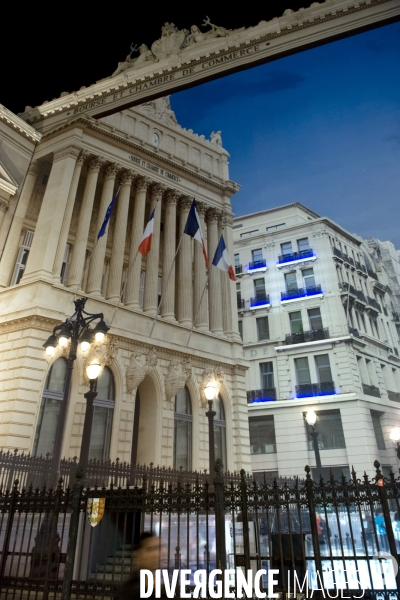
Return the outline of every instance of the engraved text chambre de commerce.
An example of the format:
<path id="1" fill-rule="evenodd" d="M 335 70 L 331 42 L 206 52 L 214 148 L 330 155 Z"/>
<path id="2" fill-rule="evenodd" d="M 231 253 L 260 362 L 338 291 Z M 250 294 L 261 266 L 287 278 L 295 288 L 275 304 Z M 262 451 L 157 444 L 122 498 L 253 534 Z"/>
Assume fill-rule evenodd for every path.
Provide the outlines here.
<path id="1" fill-rule="evenodd" d="M 95 100 L 78 107 L 74 108 L 74 114 L 85 112 L 99 106 L 103 106 L 108 103 L 118 100 L 128 95 L 148 89 L 151 89 L 163 84 L 192 75 L 205 69 L 214 67 L 221 64 L 239 59 L 256 52 L 261 49 L 261 45 L 255 45 L 241 50 L 233 51 L 228 54 L 210 59 L 198 65 L 193 66 L 174 73 L 163 75 L 141 83 L 136 83 L 129 88 L 109 95 L 101 99 Z"/>

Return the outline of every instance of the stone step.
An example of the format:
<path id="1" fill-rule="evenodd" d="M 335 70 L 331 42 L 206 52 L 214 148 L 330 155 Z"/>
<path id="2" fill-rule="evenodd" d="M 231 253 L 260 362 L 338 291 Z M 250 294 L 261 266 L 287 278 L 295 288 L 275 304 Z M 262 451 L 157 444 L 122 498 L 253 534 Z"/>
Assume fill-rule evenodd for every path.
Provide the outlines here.
<path id="1" fill-rule="evenodd" d="M 126 550 L 116 550 L 113 556 L 123 558 L 127 558 L 131 559 L 132 555 L 132 551 Z"/>
<path id="2" fill-rule="evenodd" d="M 107 557 L 106 562 L 106 564 L 119 565 L 126 565 L 130 566 L 132 565 L 132 561 L 131 557 L 126 557 L 126 553 L 123 557 L 115 556 L 111 556 Z"/>
<path id="3" fill-rule="evenodd" d="M 111 581 L 120 582 L 124 581 L 128 578 L 126 572 L 125 574 L 119 573 L 121 574 L 111 573 L 92 573 L 90 576 L 90 580 L 101 581 Z"/>
<path id="4" fill-rule="evenodd" d="M 105 564 L 107 565 L 101 564 L 97 566 L 97 573 L 104 573 L 102 572 L 111 573 L 122 573 L 129 574 L 131 570 L 131 566 L 129 565 Z"/>

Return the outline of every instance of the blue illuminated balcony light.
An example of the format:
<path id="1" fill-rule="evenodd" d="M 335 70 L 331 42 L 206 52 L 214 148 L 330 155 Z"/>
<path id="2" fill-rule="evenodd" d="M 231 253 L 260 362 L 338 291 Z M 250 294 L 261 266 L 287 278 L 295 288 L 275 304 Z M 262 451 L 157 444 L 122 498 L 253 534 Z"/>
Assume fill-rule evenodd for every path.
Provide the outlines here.
<path id="1" fill-rule="evenodd" d="M 263 389 L 247 391 L 247 404 L 255 404 L 268 402 L 272 402 L 276 401 L 276 388 L 271 388 L 269 389 Z"/>
<path id="2" fill-rule="evenodd" d="M 296 288 L 288 290 L 281 292 L 281 300 L 290 300 L 294 299 L 322 294 L 321 285 L 314 285 L 316 286 L 311 286 L 303 288 Z"/>
<path id="3" fill-rule="evenodd" d="M 303 398 L 317 396 L 336 395 L 335 386 L 333 381 L 316 384 L 306 384 L 296 385 L 296 398 Z"/>
<path id="4" fill-rule="evenodd" d="M 247 272 L 257 271 L 258 270 L 266 270 L 267 267 L 266 260 L 262 259 L 264 260 L 260 260 L 248 263 L 247 268 Z"/>
<path id="5" fill-rule="evenodd" d="M 306 258 L 311 258 L 315 256 L 314 252 L 312 248 L 307 249 L 296 252 L 294 252 L 289 254 L 279 255 L 278 258 L 278 264 L 284 264 L 282 263 L 292 262 L 305 259 Z"/>
<path id="6" fill-rule="evenodd" d="M 264 306 L 268 306 L 270 305 L 270 301 L 268 293 L 264 296 L 259 296 L 254 298 L 250 298 L 249 304 L 250 308 L 252 308 Z"/>

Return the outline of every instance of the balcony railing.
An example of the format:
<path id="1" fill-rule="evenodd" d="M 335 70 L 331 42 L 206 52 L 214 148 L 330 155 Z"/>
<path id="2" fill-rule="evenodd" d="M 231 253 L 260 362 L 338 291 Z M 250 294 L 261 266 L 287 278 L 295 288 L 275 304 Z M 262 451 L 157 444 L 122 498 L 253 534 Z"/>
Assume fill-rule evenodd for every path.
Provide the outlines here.
<path id="1" fill-rule="evenodd" d="M 247 391 L 247 404 L 275 401 L 276 399 L 276 388 L 271 388 L 267 389 L 263 389 Z"/>
<path id="2" fill-rule="evenodd" d="M 361 302 L 365 304 L 367 303 L 367 300 L 364 294 L 361 290 L 358 290 L 352 285 L 347 282 L 341 282 L 340 284 L 340 288 L 341 290 L 349 293 L 353 296 L 355 297 Z"/>
<path id="3" fill-rule="evenodd" d="M 343 253 L 343 258 L 344 262 L 345 262 L 353 266 L 355 266 L 355 263 L 353 259 L 347 255 Z"/>
<path id="4" fill-rule="evenodd" d="M 368 296 L 367 297 L 367 305 L 368 305 L 376 310 L 380 312 L 382 312 L 381 306 L 380 305 L 375 299 Z"/>
<path id="5" fill-rule="evenodd" d="M 375 281 L 374 285 L 373 283 L 374 287 L 375 288 L 384 294 L 387 290 L 386 291 L 386 286 L 379 282 L 380 281 Z"/>
<path id="6" fill-rule="evenodd" d="M 326 382 L 315 384 L 311 383 L 307 384 L 296 385 L 296 397 L 299 398 L 307 397 L 316 396 L 330 395 L 335 394 L 335 386 L 333 381 L 328 381 L 330 382 Z"/>
<path id="7" fill-rule="evenodd" d="M 261 260 L 255 261 L 248 263 L 248 267 L 247 270 L 250 271 L 263 268 L 266 268 L 266 260 Z"/>
<path id="8" fill-rule="evenodd" d="M 349 327 L 349 331 L 350 335 L 354 335 L 353 336 L 358 338 L 362 337 L 359 332 L 358 329 L 351 327 Z"/>
<path id="9" fill-rule="evenodd" d="M 368 385 L 363 383 L 362 385 L 364 394 L 380 398 L 381 396 L 379 388 L 376 388 L 378 387 L 372 385 Z"/>
<path id="10" fill-rule="evenodd" d="M 360 261 L 355 261 L 355 264 L 357 271 L 362 272 L 366 274 L 367 272 L 367 271 L 366 267 L 359 262 Z"/>
<path id="11" fill-rule="evenodd" d="M 391 401 L 400 402 L 400 394 L 399 392 L 387 391 L 388 397 Z"/>
<path id="12" fill-rule="evenodd" d="M 235 265 L 235 274 L 238 275 L 243 273 L 243 266 L 241 265 Z"/>
<path id="13" fill-rule="evenodd" d="M 237 300 L 237 308 L 240 309 L 244 309 L 245 307 L 245 300 L 238 297 Z"/>
<path id="14" fill-rule="evenodd" d="M 367 274 L 372 278 L 377 281 L 378 279 L 377 275 L 376 274 L 376 273 L 371 270 L 367 268 Z"/>
<path id="15" fill-rule="evenodd" d="M 270 305 L 270 301 L 268 293 L 264 295 L 260 295 L 253 298 L 250 298 L 249 304 L 251 308 L 268 305 Z"/>
<path id="16" fill-rule="evenodd" d="M 289 254 L 279 255 L 278 259 L 278 263 L 280 264 L 288 262 L 292 262 L 294 261 L 301 260 L 315 256 L 312 248 L 307 249 L 296 252 L 293 252 Z"/>
<path id="17" fill-rule="evenodd" d="M 285 335 L 285 344 L 288 345 L 308 342 L 326 339 L 330 338 L 329 337 L 329 328 L 325 328 L 321 329 L 318 329 L 296 333 L 290 334 Z"/>
<path id="18" fill-rule="evenodd" d="M 321 285 L 312 286 L 301 288 L 296 288 L 281 292 L 281 300 L 287 300 L 304 297 L 316 295 L 322 293 Z"/>
<path id="19" fill-rule="evenodd" d="M 332 248 L 333 254 L 334 256 L 343 260 L 343 256 L 341 251 L 335 247 Z"/>

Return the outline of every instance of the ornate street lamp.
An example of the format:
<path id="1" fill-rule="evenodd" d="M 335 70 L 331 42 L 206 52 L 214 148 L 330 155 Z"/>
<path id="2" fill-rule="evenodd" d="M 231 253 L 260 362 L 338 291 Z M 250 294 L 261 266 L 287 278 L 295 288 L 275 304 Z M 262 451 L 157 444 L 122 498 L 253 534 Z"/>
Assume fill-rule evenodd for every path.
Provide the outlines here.
<path id="1" fill-rule="evenodd" d="M 214 472 L 215 459 L 214 424 L 214 419 L 216 412 L 212 410 L 213 405 L 213 401 L 217 395 L 217 390 L 215 385 L 211 381 L 207 383 L 207 384 L 204 390 L 204 393 L 209 405 L 209 410 L 205 413 L 208 419 L 209 437 L 209 463 L 210 483 L 212 486 L 212 479 Z"/>
<path id="2" fill-rule="evenodd" d="M 61 453 L 71 386 L 72 373 L 77 354 L 78 343 L 80 344 L 82 352 L 87 352 L 94 338 L 98 343 L 102 343 L 108 330 L 103 318 L 103 313 L 94 314 L 88 313 L 84 309 L 87 298 L 81 298 L 74 301 L 75 311 L 73 315 L 60 325 L 55 327 L 52 334 L 44 344 L 47 356 L 53 356 L 57 346 L 64 347 L 70 342 L 70 347 L 67 362 L 67 368 L 63 398 L 56 433 L 52 462 L 52 485 L 56 486 L 60 473 L 60 465 Z M 93 401 L 97 394 L 94 390 L 96 380 L 101 370 L 93 362 L 86 368 L 90 382 L 90 389 L 85 396 L 87 400 L 87 414 L 89 409 L 90 415 L 86 414 L 85 419 L 81 455 L 81 459 L 86 460 L 85 465 L 87 465 L 90 441 L 90 436 L 93 417 Z M 99 320 L 94 329 L 90 329 L 90 324 L 97 320 Z"/>
<path id="3" fill-rule="evenodd" d="M 305 416 L 305 420 L 308 426 L 309 426 L 308 431 L 312 438 L 316 462 L 316 473 L 318 479 L 322 474 L 322 467 L 321 460 L 318 443 L 318 438 L 319 432 L 315 430 L 315 425 L 317 420 L 317 416 L 314 410 L 309 410 Z"/>
<path id="4" fill-rule="evenodd" d="M 397 457 L 400 461 L 400 428 L 398 427 L 394 427 L 391 431 L 390 436 L 390 438 L 394 443 L 396 450 Z"/>

